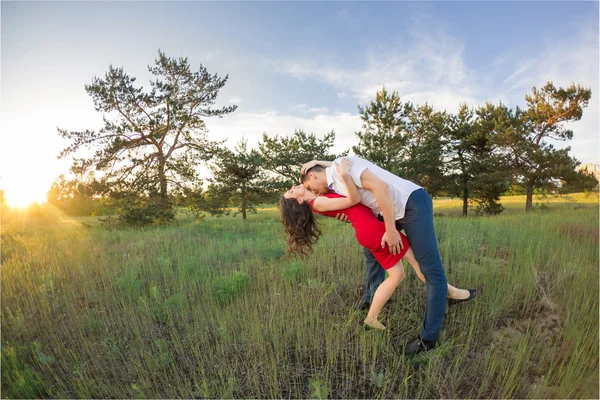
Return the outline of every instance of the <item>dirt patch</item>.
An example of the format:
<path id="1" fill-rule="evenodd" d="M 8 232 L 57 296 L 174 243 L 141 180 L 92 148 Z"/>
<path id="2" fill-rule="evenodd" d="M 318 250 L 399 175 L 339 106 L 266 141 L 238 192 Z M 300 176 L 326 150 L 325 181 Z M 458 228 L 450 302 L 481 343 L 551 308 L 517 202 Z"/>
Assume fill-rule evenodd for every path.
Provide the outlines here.
<path id="1" fill-rule="evenodd" d="M 579 224 L 564 224 L 560 226 L 560 231 L 562 235 L 574 240 L 578 241 L 583 240 L 590 240 L 597 245 L 599 241 L 599 232 L 597 228 L 585 225 Z"/>
<path id="2" fill-rule="evenodd" d="M 510 347 L 506 347 L 505 344 L 517 341 L 524 339 L 528 332 L 535 335 L 538 340 L 542 342 L 549 343 L 555 341 L 560 333 L 563 321 L 557 306 L 547 297 L 543 297 L 540 302 L 541 306 L 539 310 L 529 317 L 512 316 L 503 318 L 499 328 L 492 333 L 492 346 L 502 346 L 505 350 L 508 357 L 517 357 L 516 349 Z M 537 393 L 537 395 L 543 394 L 542 398 L 560 398 L 562 393 L 560 388 L 549 386 L 545 379 L 543 370 L 535 367 L 529 369 L 523 381 L 520 391 L 522 395 Z"/>
<path id="3" fill-rule="evenodd" d="M 511 337 L 524 334 L 530 329 L 534 331 L 539 331 L 540 338 L 544 340 L 548 340 L 560 332 L 562 321 L 556 305 L 548 298 L 544 297 L 541 301 L 541 309 L 531 318 L 525 318 L 509 317 L 502 320 L 500 328 L 492 333 L 492 337 L 497 340 L 507 336 Z"/>
<path id="4" fill-rule="evenodd" d="M 480 248 L 480 258 L 484 258 L 488 256 L 502 260 L 502 261 L 506 261 L 510 259 L 512 255 L 512 250 L 508 248 L 502 247 L 498 247 L 494 249 L 489 249 L 486 244 L 482 244 Z"/>

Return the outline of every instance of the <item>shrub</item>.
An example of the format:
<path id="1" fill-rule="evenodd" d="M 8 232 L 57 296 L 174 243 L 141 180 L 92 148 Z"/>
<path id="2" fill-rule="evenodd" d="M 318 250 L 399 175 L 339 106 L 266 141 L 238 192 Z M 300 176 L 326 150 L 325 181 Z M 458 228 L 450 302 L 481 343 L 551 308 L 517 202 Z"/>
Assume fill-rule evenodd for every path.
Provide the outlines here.
<path id="1" fill-rule="evenodd" d="M 306 263 L 299 261 L 294 261 L 288 266 L 282 269 L 282 274 L 285 280 L 296 282 L 303 278 L 303 277 L 307 276 L 308 272 L 308 267 Z"/>
<path id="2" fill-rule="evenodd" d="M 213 292 L 217 300 L 222 303 L 230 301 L 238 294 L 243 292 L 250 285 L 250 276 L 244 272 L 235 272 L 234 274 L 217 278 L 213 283 Z"/>

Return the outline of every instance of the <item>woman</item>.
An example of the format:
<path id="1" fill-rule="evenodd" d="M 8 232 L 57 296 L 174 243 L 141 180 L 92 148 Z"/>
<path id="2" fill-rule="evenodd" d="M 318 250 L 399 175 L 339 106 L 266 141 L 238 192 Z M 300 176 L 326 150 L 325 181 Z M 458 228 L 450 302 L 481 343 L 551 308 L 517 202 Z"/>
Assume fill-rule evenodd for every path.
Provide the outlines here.
<path id="1" fill-rule="evenodd" d="M 402 261 L 403 257 L 412 265 L 420 280 L 426 282 L 405 235 L 400 233 L 403 245 L 400 254 L 393 255 L 387 246 L 382 248 L 380 239 L 385 232 L 385 224 L 380 222 L 370 209 L 360 203 L 361 198 L 357 188 L 349 174 L 352 163 L 350 159 L 344 158 L 339 165 L 333 165 L 342 177 L 350 195 L 345 197 L 338 194 L 330 193 L 319 196 L 305 189 L 303 185 L 294 186 L 282 196 L 280 207 L 281 220 L 288 236 L 288 252 L 303 256 L 307 255 L 321 234 L 314 218 L 313 212 L 332 217 L 340 213 L 345 213 L 355 230 L 357 239 L 359 243 L 370 250 L 389 275 L 387 279 L 379 286 L 374 295 L 370 309 L 364 323 L 369 326 L 376 329 L 386 329 L 378 320 L 378 316 L 382 308 L 405 277 Z M 448 285 L 448 295 L 450 304 L 458 302 L 471 300 L 476 294 L 476 289 L 464 290 Z"/>

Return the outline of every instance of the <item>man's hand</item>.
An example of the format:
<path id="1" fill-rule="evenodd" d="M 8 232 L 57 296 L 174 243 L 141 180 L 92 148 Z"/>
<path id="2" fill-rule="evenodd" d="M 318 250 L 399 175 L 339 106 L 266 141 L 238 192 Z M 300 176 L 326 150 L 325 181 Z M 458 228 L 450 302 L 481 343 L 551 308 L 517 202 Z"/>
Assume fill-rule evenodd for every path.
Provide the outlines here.
<path id="1" fill-rule="evenodd" d="M 391 231 L 386 231 L 382 238 L 381 243 L 382 248 L 384 248 L 386 243 L 389 247 L 390 251 L 393 255 L 399 254 L 404 247 L 403 243 L 402 243 L 400 235 L 396 229 Z"/>
<path id="2" fill-rule="evenodd" d="M 303 164 L 300 171 L 302 175 L 306 174 L 307 171 L 311 168 L 317 165 L 320 165 L 324 167 L 330 167 L 333 163 L 329 161 L 323 161 L 313 160 L 309 162 L 304 164 Z"/>
<path id="3" fill-rule="evenodd" d="M 343 222 L 350 222 L 346 214 L 344 213 L 338 213 L 335 218 Z"/>

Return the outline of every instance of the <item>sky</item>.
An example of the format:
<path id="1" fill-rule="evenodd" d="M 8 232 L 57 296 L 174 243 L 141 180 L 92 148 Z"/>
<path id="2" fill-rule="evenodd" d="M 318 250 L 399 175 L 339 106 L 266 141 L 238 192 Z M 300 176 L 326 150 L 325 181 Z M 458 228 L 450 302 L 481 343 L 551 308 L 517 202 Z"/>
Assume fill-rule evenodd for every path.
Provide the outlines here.
<path id="1" fill-rule="evenodd" d="M 297 128 L 321 136 L 333 130 L 336 134 L 334 153 L 348 149 L 357 142 L 355 133 L 362 126 L 357 107 L 368 103 L 382 86 L 398 92 L 402 100 L 420 104 L 428 103 L 438 110 L 456 111 L 462 102 L 474 107 L 488 102 L 525 107 L 525 94 L 551 80 L 558 86 L 567 86 L 574 82 L 592 89 L 592 98 L 581 119 L 567 126 L 575 132 L 573 141 L 553 143 L 558 147 L 572 146 L 571 154 L 583 163 L 600 163 L 599 112 L 599 2 L 502 2 L 480 1 L 456 2 L 126 2 L 0 2 L 1 33 L 0 42 L 0 185 L 10 206 L 26 205 L 29 201 L 43 201 L 51 183 L 61 174 L 69 175 L 70 159 L 56 159 L 68 142 L 58 135 L 57 128 L 70 130 L 99 129 L 103 122 L 84 86 L 95 77 L 103 77 L 111 64 L 122 68 L 142 86 L 149 87 L 148 65 L 152 65 L 160 49 L 172 57 L 187 56 L 194 70 L 202 64 L 211 73 L 230 77 L 218 96 L 216 107 L 235 104 L 239 109 L 223 118 L 207 118 L 209 139 L 225 139 L 231 148 L 242 138 L 247 139 L 250 147 L 255 147 L 263 134 L 291 135 Z"/>

